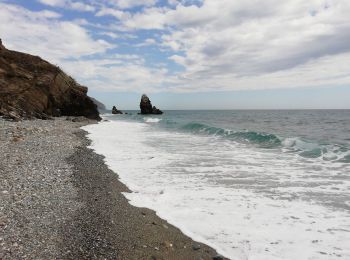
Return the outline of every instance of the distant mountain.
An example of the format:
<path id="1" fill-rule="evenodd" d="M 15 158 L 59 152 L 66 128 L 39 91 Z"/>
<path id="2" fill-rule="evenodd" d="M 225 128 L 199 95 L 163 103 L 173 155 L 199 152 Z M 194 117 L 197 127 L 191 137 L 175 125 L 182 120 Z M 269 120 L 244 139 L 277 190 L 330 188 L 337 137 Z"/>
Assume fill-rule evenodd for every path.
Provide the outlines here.
<path id="1" fill-rule="evenodd" d="M 90 97 L 95 104 L 96 104 L 99 111 L 103 111 L 107 110 L 105 105 L 103 103 L 92 97 Z"/>
<path id="2" fill-rule="evenodd" d="M 97 106 L 91 98 L 87 96 L 87 87 L 82 86 L 76 82 L 73 78 L 64 73 L 59 67 L 53 65 L 37 56 L 34 56 L 16 51 L 12 51 L 5 48 L 0 39 L 0 115 L 5 117 L 14 119 L 25 118 L 40 118 L 44 119 L 53 116 L 84 116 L 91 119 L 100 119 Z"/>

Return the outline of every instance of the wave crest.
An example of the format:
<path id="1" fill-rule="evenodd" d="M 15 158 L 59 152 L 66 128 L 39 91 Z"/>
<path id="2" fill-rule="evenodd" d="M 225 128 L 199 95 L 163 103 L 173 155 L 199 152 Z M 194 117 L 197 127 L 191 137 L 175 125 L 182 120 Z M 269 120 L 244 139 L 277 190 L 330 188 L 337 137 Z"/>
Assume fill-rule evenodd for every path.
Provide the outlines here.
<path id="1" fill-rule="evenodd" d="M 149 123 L 157 123 L 161 121 L 163 119 L 157 118 L 149 118 L 145 117 L 144 119 L 143 117 L 144 122 Z"/>
<path id="2" fill-rule="evenodd" d="M 252 143 L 264 148 L 272 148 L 277 147 L 281 145 L 281 141 L 276 135 L 267 133 L 263 133 L 251 131 L 234 131 L 221 128 L 213 127 L 198 123 L 190 123 L 183 126 L 182 129 L 195 133 L 211 135 L 219 136 L 240 142 L 247 143 Z"/>
<path id="3" fill-rule="evenodd" d="M 290 152 L 295 153 L 302 157 L 310 159 L 315 159 L 319 158 L 328 161 L 333 161 L 346 163 L 350 162 L 350 151 L 344 147 L 340 148 L 336 145 L 323 145 L 307 141 L 297 137 L 283 138 L 283 139 L 273 134 L 269 133 L 249 131 L 236 131 L 215 127 L 214 127 L 199 123 L 189 123 L 183 126 L 182 125 L 182 130 L 197 134 L 201 134 L 218 136 L 241 143 L 247 143 L 255 145 L 262 148 L 280 148 L 284 152 Z"/>

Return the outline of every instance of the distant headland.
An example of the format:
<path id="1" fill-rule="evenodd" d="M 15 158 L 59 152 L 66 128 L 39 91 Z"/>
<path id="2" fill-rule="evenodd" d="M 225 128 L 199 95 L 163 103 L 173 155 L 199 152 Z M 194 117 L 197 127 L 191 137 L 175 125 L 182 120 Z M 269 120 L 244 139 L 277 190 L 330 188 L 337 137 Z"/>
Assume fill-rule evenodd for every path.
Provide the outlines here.
<path id="1" fill-rule="evenodd" d="M 5 47 L 0 38 L 0 116 L 10 119 L 17 120 L 24 118 L 28 119 L 33 118 L 48 119 L 54 116 L 83 116 L 87 118 L 100 120 L 100 118 L 97 106 L 91 98 L 87 96 L 88 88 L 79 84 L 71 77 L 66 74 L 58 67 L 53 65 L 37 56 L 10 50 Z"/>

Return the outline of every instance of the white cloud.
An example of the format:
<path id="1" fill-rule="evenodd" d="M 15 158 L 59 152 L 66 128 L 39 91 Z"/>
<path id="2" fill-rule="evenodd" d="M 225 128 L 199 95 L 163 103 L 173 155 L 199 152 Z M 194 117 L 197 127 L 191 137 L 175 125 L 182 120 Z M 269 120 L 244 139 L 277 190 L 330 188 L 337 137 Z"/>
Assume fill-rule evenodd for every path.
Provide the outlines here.
<path id="1" fill-rule="evenodd" d="M 64 5 L 66 1 L 67 0 L 38 0 L 40 3 L 51 6 L 64 6 Z"/>
<path id="2" fill-rule="evenodd" d="M 102 31 L 98 33 L 100 34 L 98 35 L 104 35 L 110 37 L 110 38 L 115 40 L 116 39 L 122 39 L 126 40 L 131 39 L 137 39 L 137 36 L 133 34 L 125 33 L 116 33 L 112 31 Z"/>
<path id="3" fill-rule="evenodd" d="M 164 29 L 164 28 L 167 23 L 167 17 L 166 15 L 169 10 L 168 8 L 164 8 L 152 7 L 153 8 L 149 8 L 145 9 L 142 13 L 137 13 L 127 18 L 122 21 L 125 28 L 130 29 Z"/>
<path id="4" fill-rule="evenodd" d="M 177 23 L 179 30 L 163 38 L 165 45 L 172 46 L 185 52 L 183 64 L 193 73 L 202 72 L 216 74 L 233 72 L 241 76 L 246 75 L 265 73 L 289 69 L 315 59 L 334 54 L 350 51 L 350 34 L 350 20 L 346 17 L 350 9 L 350 5 L 340 1 L 332 1 L 333 4 L 325 8 L 324 1 L 308 1 L 313 3 L 304 4 L 303 2 L 294 0 L 287 4 L 279 4 L 275 1 L 265 1 L 263 10 L 254 9 L 251 4 L 235 4 L 231 9 L 229 4 L 222 5 L 224 1 L 215 2 L 207 0 L 200 10 L 206 11 L 206 22 L 202 21 L 203 15 L 194 15 L 186 20 L 183 11 L 179 9 L 181 19 Z M 198 9 L 194 9 L 194 13 L 199 13 Z M 311 12 L 316 12 L 315 16 L 311 16 Z M 216 19 L 209 19 L 216 16 Z"/>
<path id="5" fill-rule="evenodd" d="M 60 15 L 59 13 L 47 10 L 44 10 L 37 13 L 37 14 L 42 17 L 45 18 L 49 18 L 47 19 L 53 18 L 51 19 L 59 18 L 61 17 L 61 13 Z"/>
<path id="6" fill-rule="evenodd" d="M 200 77 L 191 73 L 187 73 L 179 74 L 177 82 L 171 90 L 175 92 L 212 91 L 244 90 L 263 89 L 286 88 L 311 87 L 341 85 L 348 85 L 350 81 L 350 75 L 348 71 L 349 65 L 350 53 L 324 57 L 317 60 L 311 61 L 297 67 L 287 70 L 268 73 L 245 76 L 237 75 L 233 73 L 228 73 L 217 75 L 212 75 Z"/>
<path id="7" fill-rule="evenodd" d="M 109 38 L 115 39 L 120 38 L 120 35 L 116 33 L 112 32 L 102 32 L 101 35 L 105 35 L 111 37 Z"/>
<path id="8" fill-rule="evenodd" d="M 86 29 L 85 29 L 78 24 L 85 24 L 84 20 L 77 23 L 54 19 L 60 15 L 48 11 L 34 12 L 15 5 L 5 4 L 0 3 L 0 37 L 7 48 L 40 56 L 45 59 L 53 63 L 58 65 L 65 71 L 71 75 L 81 83 L 92 89 L 103 91 L 130 91 L 151 92 L 160 90 L 166 78 L 167 71 L 163 69 L 155 69 L 147 67 L 143 58 L 137 55 L 127 54 L 103 54 L 107 49 L 115 46 L 101 40 L 94 40 Z M 120 34 L 127 38 L 129 34 Z M 95 54 L 97 58 L 88 58 Z M 111 34 L 110 36 L 114 36 L 118 37 L 118 35 Z"/>
<path id="9" fill-rule="evenodd" d="M 147 8 L 141 12 L 134 14 L 122 22 L 124 28 L 131 30 L 157 29 L 162 31 L 162 46 L 180 53 L 168 57 L 185 68 L 185 72 L 178 74 L 179 82 L 178 86 L 185 86 L 193 91 L 201 89 L 236 89 L 305 86 L 328 84 L 350 84 L 347 70 L 333 69 L 339 66 L 339 62 L 350 67 L 350 60 L 344 59 L 350 52 L 350 20 L 347 16 L 350 12 L 350 2 L 339 0 L 312 0 L 308 1 L 296 0 L 267 0 L 263 2 L 256 0 L 244 1 L 222 0 L 206 0 L 200 5 L 189 5 L 177 4 L 175 9 L 167 8 Z M 319 78 L 320 73 L 325 73 L 325 77 Z"/>
<path id="10" fill-rule="evenodd" d="M 115 55 L 109 59 L 101 60 L 83 60 L 72 62 L 65 62 L 64 67 L 70 74 L 77 75 L 77 79 L 84 84 L 88 85 L 90 89 L 102 91 L 119 91 L 148 92 L 157 92 L 162 91 L 167 75 L 167 70 L 161 69 L 154 69 L 144 66 L 144 62 L 143 59 L 133 55 Z M 80 69 L 84 67 L 84 71 Z"/>
<path id="11" fill-rule="evenodd" d="M 168 4 L 172 6 L 174 6 L 180 3 L 180 1 L 176 0 L 168 0 Z"/>
<path id="12" fill-rule="evenodd" d="M 33 12 L 18 6 L 0 3 L 0 35 L 5 45 L 9 48 L 24 52 L 28 52 L 35 55 L 38 55 L 52 62 L 59 64 L 62 60 L 72 58 L 76 59 L 86 55 L 90 55 L 104 52 L 109 48 L 114 46 L 102 40 L 94 40 L 84 28 L 74 22 L 62 21 L 55 19 L 59 15 L 50 11 Z"/>
<path id="13" fill-rule="evenodd" d="M 157 2 L 157 0 L 108 0 L 108 3 L 113 5 L 117 7 L 122 9 L 126 9 L 135 7 L 140 6 L 152 6 L 156 4 Z"/>
<path id="14" fill-rule="evenodd" d="M 96 16 L 100 17 L 101 16 L 113 16 L 118 19 L 128 19 L 130 16 L 131 15 L 127 12 L 122 11 L 114 8 L 102 7 L 96 14 Z"/>
<path id="15" fill-rule="evenodd" d="M 147 38 L 147 39 L 140 43 L 135 45 L 135 47 L 142 47 L 154 45 L 157 45 L 157 41 L 155 39 L 151 38 Z"/>
<path id="16" fill-rule="evenodd" d="M 350 2 L 339 0 L 267 0 L 263 2 L 256 0 L 243 1 L 233 0 L 204 0 L 204 1 L 171 1 L 171 6 L 165 7 L 153 6 L 157 1 L 143 1 L 143 6 L 150 6 L 141 9 L 136 13 L 125 9 L 142 4 L 140 1 L 91 1 L 97 10 L 96 18 L 108 15 L 116 17 L 117 21 L 110 24 L 93 22 L 88 20 L 62 21 L 57 19 L 61 15 L 49 11 L 35 12 L 9 5 L 0 5 L 0 35 L 9 47 L 43 56 L 62 65 L 65 69 L 90 87 L 113 91 L 128 90 L 140 92 L 147 91 L 169 91 L 178 92 L 301 87 L 327 85 L 341 85 L 350 84 L 350 21 L 348 17 L 350 10 Z M 102 53 L 113 46 L 101 40 L 94 40 L 84 27 L 95 29 L 95 35 L 105 35 L 116 41 L 139 35 L 139 43 L 121 41 L 118 45 L 133 51 L 132 47 L 153 45 L 159 49 L 160 58 L 151 60 L 158 60 L 162 65 L 146 63 L 142 57 L 111 54 L 88 60 L 82 56 Z M 183 66 L 183 71 L 169 69 L 165 69 L 164 58 Z M 61 0 L 41 0 L 56 6 L 65 1 Z M 69 62 L 64 58 L 74 58 L 79 60 Z M 146 30 L 139 34 L 139 30 Z"/>
<path id="17" fill-rule="evenodd" d="M 63 0 L 37 0 L 41 3 L 50 6 L 54 7 L 58 7 L 75 10 L 85 12 L 91 12 L 95 11 L 95 7 L 91 5 L 79 1 Z"/>
<path id="18" fill-rule="evenodd" d="M 95 8 L 93 6 L 89 5 L 79 2 L 70 2 L 68 6 L 72 9 L 75 10 L 83 11 L 87 12 L 91 12 L 95 11 Z"/>

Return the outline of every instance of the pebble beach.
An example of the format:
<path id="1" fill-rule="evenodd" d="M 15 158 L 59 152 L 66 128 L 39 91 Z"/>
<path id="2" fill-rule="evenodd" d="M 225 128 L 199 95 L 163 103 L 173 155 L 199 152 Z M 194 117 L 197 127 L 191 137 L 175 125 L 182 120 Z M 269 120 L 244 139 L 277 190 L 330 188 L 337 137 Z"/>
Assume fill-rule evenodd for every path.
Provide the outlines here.
<path id="1" fill-rule="evenodd" d="M 129 192 L 126 186 L 118 180 L 118 175 L 107 167 L 102 156 L 95 154 L 89 147 L 90 141 L 85 137 L 86 133 L 80 129 L 83 125 L 97 123 L 92 120 L 76 120 L 63 117 L 52 120 L 28 120 L 13 122 L 0 119 L 0 171 L 1 175 L 0 218 L 0 259 L 223 259 L 212 248 L 192 240 L 175 227 L 160 219 L 152 210 L 130 206 L 122 192 Z"/>

